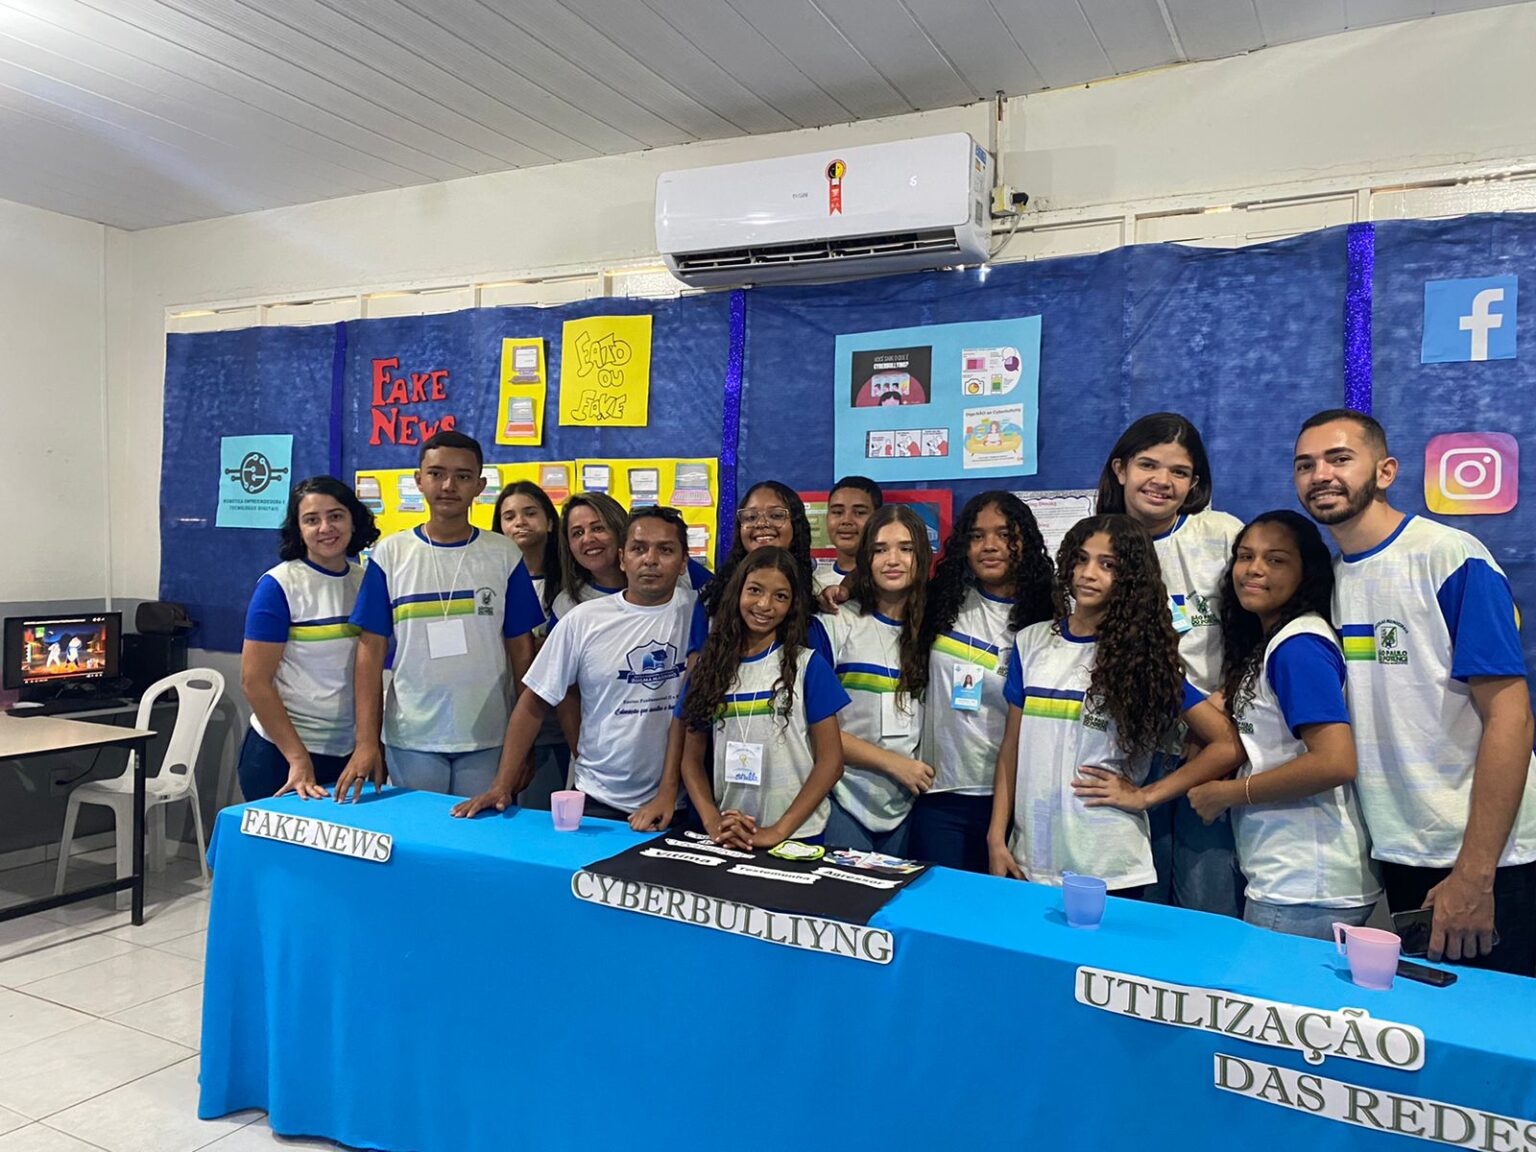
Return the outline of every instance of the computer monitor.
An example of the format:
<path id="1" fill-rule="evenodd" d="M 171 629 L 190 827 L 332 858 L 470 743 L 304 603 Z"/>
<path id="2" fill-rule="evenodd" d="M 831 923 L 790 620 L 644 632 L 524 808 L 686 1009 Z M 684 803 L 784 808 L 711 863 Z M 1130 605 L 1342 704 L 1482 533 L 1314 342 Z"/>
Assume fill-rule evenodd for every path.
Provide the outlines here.
<path id="1" fill-rule="evenodd" d="M 90 682 L 118 678 L 121 646 L 121 614 L 116 612 L 94 612 L 69 615 L 5 618 L 3 629 L 3 677 L 0 681 L 6 690 L 36 690 L 50 685 L 83 687 Z"/>

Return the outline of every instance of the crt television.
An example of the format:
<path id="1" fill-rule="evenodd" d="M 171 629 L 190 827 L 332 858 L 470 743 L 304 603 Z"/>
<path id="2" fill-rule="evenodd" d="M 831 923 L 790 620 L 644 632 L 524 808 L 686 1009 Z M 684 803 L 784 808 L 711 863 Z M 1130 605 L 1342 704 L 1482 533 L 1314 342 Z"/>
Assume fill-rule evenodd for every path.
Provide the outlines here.
<path id="1" fill-rule="evenodd" d="M 121 645 L 121 614 L 115 611 L 58 616 L 6 617 L 3 627 L 3 687 L 8 690 L 40 688 L 49 685 L 83 685 L 91 681 L 113 679 L 118 676 Z"/>

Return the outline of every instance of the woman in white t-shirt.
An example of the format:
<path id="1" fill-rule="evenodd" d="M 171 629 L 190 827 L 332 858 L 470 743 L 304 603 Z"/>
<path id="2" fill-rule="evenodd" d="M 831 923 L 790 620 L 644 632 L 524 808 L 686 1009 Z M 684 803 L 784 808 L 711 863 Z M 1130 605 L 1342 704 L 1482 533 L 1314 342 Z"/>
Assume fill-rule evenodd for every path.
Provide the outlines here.
<path id="1" fill-rule="evenodd" d="M 1152 536 L 1168 596 L 1168 612 L 1179 639 L 1179 651 L 1190 683 L 1207 696 L 1220 686 L 1222 644 L 1217 603 L 1232 544 L 1242 523 L 1233 516 L 1210 508 L 1213 486 L 1210 464 L 1200 432 L 1185 416 L 1161 411 L 1138 418 L 1122 434 L 1109 452 L 1098 484 L 1098 513 L 1124 513 L 1139 522 Z M 1230 822 L 1224 819 L 1206 826 L 1182 798 L 1152 814 L 1154 853 L 1160 878 L 1148 898 L 1219 914 L 1240 915 L 1242 879 L 1236 867 Z M 1183 751 L 1183 728 L 1173 724 L 1151 765 L 1151 778 L 1157 779 L 1176 769 Z"/>
<path id="2" fill-rule="evenodd" d="M 1223 688 L 1226 709 L 1236 724 L 1249 761 L 1236 779 L 1214 781 L 1192 788 L 1188 797 L 1198 815 L 1209 821 L 1232 812 L 1239 864 L 1247 880 L 1245 920 L 1274 931 L 1330 939 L 1334 921 L 1360 926 L 1368 920 L 1381 891 L 1370 857 L 1369 842 L 1355 791 L 1356 751 L 1345 698 L 1345 666 L 1340 643 L 1329 621 L 1334 581 L 1332 558 L 1315 524 L 1295 512 L 1280 510 L 1260 514 L 1239 533 L 1221 606 L 1224 645 Z"/>
<path id="3" fill-rule="evenodd" d="M 823 656 L 807 643 L 810 591 L 798 557 L 772 544 L 746 554 L 724 586 L 721 604 L 676 710 L 687 727 L 682 758 L 683 780 L 706 833 L 718 844 L 743 849 L 771 847 L 788 838 L 820 843 L 830 808 L 828 796 L 844 770 L 837 714 L 850 700 Z M 708 735 L 713 734 L 713 772 L 705 770 Z"/>
<path id="4" fill-rule="evenodd" d="M 622 591 L 626 583 L 619 559 L 628 515 L 618 502 L 606 494 L 593 492 L 573 494 L 566 503 L 561 519 L 558 540 L 560 576 L 557 591 L 550 600 L 551 624 L 577 604 Z"/>
<path id="5" fill-rule="evenodd" d="M 241 751 L 237 772 L 246 801 L 294 792 L 305 799 L 325 796 L 345 767 L 355 745 L 353 667 L 359 629 L 348 622 L 362 581 L 362 568 L 351 560 L 380 537 L 372 514 L 348 485 L 327 475 L 306 479 L 293 486 L 280 532 L 280 563 L 260 577 L 249 605 L 241 657 L 241 687 L 252 708 L 252 722 Z"/>

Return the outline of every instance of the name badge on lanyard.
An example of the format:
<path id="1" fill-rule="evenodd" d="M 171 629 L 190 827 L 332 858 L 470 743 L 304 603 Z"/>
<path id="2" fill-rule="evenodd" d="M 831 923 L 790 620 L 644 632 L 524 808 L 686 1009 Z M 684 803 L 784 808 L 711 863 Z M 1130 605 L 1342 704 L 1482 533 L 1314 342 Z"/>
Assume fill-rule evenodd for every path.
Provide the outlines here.
<path id="1" fill-rule="evenodd" d="M 899 737 L 912 735 L 916 722 L 914 702 L 910 696 L 902 696 L 900 703 L 896 692 L 881 695 L 882 712 L 881 721 L 881 735 L 885 737 Z"/>
<path id="2" fill-rule="evenodd" d="M 462 618 L 455 617 L 438 620 L 428 620 L 426 627 L 430 659 L 437 659 L 467 654 L 467 636 Z"/>
<path id="3" fill-rule="evenodd" d="M 1181 635 L 1190 631 L 1192 626 L 1185 604 L 1181 603 L 1170 596 L 1169 602 L 1172 624 L 1175 632 Z"/>
<path id="4" fill-rule="evenodd" d="M 740 741 L 728 741 L 725 754 L 725 775 L 727 783 L 754 786 L 761 786 L 763 744 Z"/>
<path id="5" fill-rule="evenodd" d="M 981 710 L 983 686 L 983 671 L 975 665 L 958 661 L 954 666 L 951 706 L 956 710 L 974 712 Z"/>

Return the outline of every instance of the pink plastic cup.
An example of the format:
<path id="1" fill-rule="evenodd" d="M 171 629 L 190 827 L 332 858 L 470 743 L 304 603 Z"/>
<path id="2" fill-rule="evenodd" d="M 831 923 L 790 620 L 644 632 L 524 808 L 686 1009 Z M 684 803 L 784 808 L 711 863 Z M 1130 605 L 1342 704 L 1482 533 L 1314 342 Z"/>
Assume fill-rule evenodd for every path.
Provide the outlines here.
<path id="1" fill-rule="evenodd" d="M 1401 944 L 1400 938 L 1394 933 L 1375 928 L 1351 926 L 1335 921 L 1332 926 L 1338 952 L 1346 955 L 1353 982 L 1360 987 L 1375 990 L 1387 990 L 1391 988 L 1396 972 Z"/>
<path id="2" fill-rule="evenodd" d="M 551 798 L 553 825 L 557 831 L 576 831 L 580 826 L 584 809 L 585 794 L 578 790 L 553 791 Z"/>

